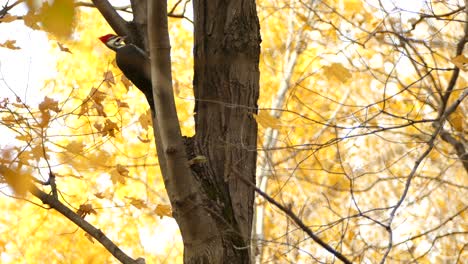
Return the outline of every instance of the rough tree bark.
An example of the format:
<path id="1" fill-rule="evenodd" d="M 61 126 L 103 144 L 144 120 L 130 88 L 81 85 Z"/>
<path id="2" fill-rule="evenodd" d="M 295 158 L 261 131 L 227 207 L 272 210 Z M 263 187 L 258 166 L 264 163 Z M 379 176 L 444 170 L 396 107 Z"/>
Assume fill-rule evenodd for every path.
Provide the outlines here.
<path id="1" fill-rule="evenodd" d="M 195 113 L 196 135 L 194 139 L 195 153 L 207 157 L 208 163 L 197 172 L 197 176 L 208 199 L 206 205 L 212 212 L 222 242 L 223 252 L 223 263 L 250 263 L 250 241 L 253 213 L 254 190 L 240 181 L 241 176 L 255 183 L 257 125 L 251 113 L 256 113 L 259 90 L 259 72 L 258 68 L 260 49 L 260 40 L 259 24 L 254 0 L 243 1 L 239 0 L 224 1 L 216 0 L 194 0 L 195 46 L 194 50 L 195 68 L 194 91 L 196 100 Z"/>
<path id="2" fill-rule="evenodd" d="M 153 86 L 156 108 L 156 115 L 154 123 L 158 154 L 165 184 L 173 209 L 173 214 L 180 228 L 184 244 L 184 263 L 250 263 L 250 237 L 252 228 L 254 189 L 242 181 L 241 177 L 251 183 L 255 183 L 257 126 L 252 114 L 257 112 L 257 101 L 259 93 L 259 71 L 260 37 L 259 24 L 254 0 L 239 0 L 221 1 L 194 0 L 194 37 L 195 41 L 194 56 L 195 66 L 194 73 L 195 117 L 196 135 L 192 138 L 185 138 L 185 150 L 180 148 L 182 139 L 179 133 L 172 133 L 178 124 L 172 97 L 168 98 L 171 93 L 170 72 L 161 69 L 170 69 L 170 60 L 166 60 L 170 49 L 169 40 L 167 36 L 167 21 L 161 10 L 167 10 L 165 1 L 148 2 L 149 21 L 146 16 L 146 1 L 131 0 L 135 19 L 128 23 L 110 9 L 107 0 L 92 0 L 95 5 L 118 34 L 127 34 L 129 40 L 148 51 L 151 49 Z M 206 157 L 206 162 L 193 164 L 188 168 L 189 160 L 197 156 Z M 146 29 L 147 25 L 151 37 L 149 40 Z"/>

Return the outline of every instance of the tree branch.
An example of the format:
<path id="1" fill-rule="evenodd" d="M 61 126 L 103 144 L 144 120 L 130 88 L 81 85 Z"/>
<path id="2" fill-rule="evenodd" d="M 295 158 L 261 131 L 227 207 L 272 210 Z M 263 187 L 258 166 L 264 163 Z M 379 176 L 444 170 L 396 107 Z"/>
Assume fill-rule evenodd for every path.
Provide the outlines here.
<path id="1" fill-rule="evenodd" d="M 125 264 L 140 264 L 144 263 L 144 259 L 140 258 L 136 260 L 133 259 L 127 255 L 110 240 L 101 230 L 96 228 L 84 219 L 77 214 L 71 210 L 65 205 L 51 195 L 44 192 L 32 184 L 30 192 L 44 203 L 48 205 L 63 215 L 86 232 L 90 235 L 100 243 L 116 258 L 120 261 Z"/>
<path id="2" fill-rule="evenodd" d="M 119 11 L 130 13 L 132 13 L 130 9 L 131 9 L 131 5 L 126 5 L 124 6 L 112 6 L 114 10 Z M 96 7 L 93 3 L 85 2 L 76 2 L 75 5 L 77 7 L 85 7 L 96 8 Z"/>
<path id="3" fill-rule="evenodd" d="M 464 167 L 466 172 L 468 173 L 468 154 L 463 143 L 458 140 L 445 130 L 441 130 L 440 135 L 441 138 L 448 143 L 451 144 L 456 151 L 457 155 L 461 161 Z M 454 112 L 460 104 L 468 95 L 468 89 L 463 92 L 463 93 L 453 104 L 448 107 L 447 108 L 443 116 L 446 118 L 447 117 Z M 462 139 L 460 140 L 463 140 L 463 136 Z"/>
<path id="4" fill-rule="evenodd" d="M 2 6 L 2 9 L 0 9 L 0 18 L 3 18 L 8 12 L 10 10 L 17 5 L 24 2 L 26 0 L 17 0 L 16 2 L 10 5 L 8 5 L 8 0 L 5 5 Z"/>
<path id="5" fill-rule="evenodd" d="M 173 214 L 180 228 L 184 243 L 184 263 L 204 263 L 208 257 L 212 263 L 222 263 L 222 254 L 218 251 L 213 251 L 211 245 L 221 243 L 215 223 L 207 210 L 203 208 L 202 196 L 198 184 L 192 174 L 183 142 L 175 104 L 172 83 L 170 50 L 170 46 L 167 17 L 167 0 L 148 1 L 148 31 L 151 66 L 151 77 L 153 89 L 154 104 L 156 112 L 153 122 L 155 138 L 161 140 L 157 142 L 158 158 L 162 166 L 164 183 L 173 208 Z M 199 241 L 205 241 L 202 245 Z"/>
<path id="6" fill-rule="evenodd" d="M 113 6 L 106 0 L 92 0 L 93 3 L 95 7 L 96 7 L 116 33 L 121 36 L 126 36 L 132 38 L 131 31 L 129 27 L 129 23 L 122 18 L 117 12 Z"/>
<path id="7" fill-rule="evenodd" d="M 255 189 L 255 191 L 259 194 L 266 200 L 270 203 L 274 205 L 283 212 L 296 223 L 296 225 L 309 235 L 312 239 L 326 250 L 332 254 L 344 263 L 349 264 L 353 263 L 344 256 L 344 255 L 337 251 L 321 239 L 294 213 L 291 209 L 287 208 L 279 203 L 267 194 L 261 190 L 248 180 L 241 176 L 240 179 L 246 184 Z"/>

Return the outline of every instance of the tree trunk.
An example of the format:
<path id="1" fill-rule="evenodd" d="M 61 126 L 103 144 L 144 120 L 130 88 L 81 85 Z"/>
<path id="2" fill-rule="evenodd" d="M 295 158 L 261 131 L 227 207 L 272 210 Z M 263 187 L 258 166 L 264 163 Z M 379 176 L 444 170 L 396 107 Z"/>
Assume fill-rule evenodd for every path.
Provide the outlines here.
<path id="1" fill-rule="evenodd" d="M 194 0 L 194 29 L 195 46 L 194 50 L 195 72 L 194 83 L 196 136 L 185 140 L 186 154 L 182 149 L 177 117 L 173 103 L 172 86 L 170 82 L 170 45 L 168 39 L 165 2 L 150 2 L 131 0 L 134 18 L 131 23 L 124 21 L 106 0 L 93 0 L 93 2 L 116 32 L 121 35 L 126 35 L 131 42 L 143 48 L 147 51 L 151 50 L 153 89 L 156 112 L 154 123 L 158 154 L 166 189 L 170 198 L 174 216 L 180 228 L 184 244 L 184 263 L 251 263 L 250 240 L 252 227 L 254 196 L 254 189 L 242 181 L 241 177 L 248 182 L 255 184 L 257 125 L 252 115 L 257 112 L 257 103 L 259 92 L 259 77 L 260 33 L 255 1 L 251 0 L 240 1 Z M 195 163 L 187 161 L 197 156 L 204 156 L 207 161 Z M 150 41 L 147 46 L 146 26 L 148 25 Z"/>
<path id="2" fill-rule="evenodd" d="M 207 162 L 196 171 L 196 175 L 208 199 L 205 206 L 210 210 L 222 243 L 216 245 L 223 253 L 222 263 L 250 263 L 250 238 L 252 226 L 254 195 L 254 190 L 241 181 L 240 176 L 255 184 L 257 125 L 252 115 L 257 112 L 257 101 L 259 94 L 259 71 L 258 67 L 261 41 L 259 23 L 256 11 L 255 1 L 251 0 L 242 1 L 238 0 L 225 1 L 213 0 L 194 0 L 195 45 L 194 52 L 195 67 L 194 92 L 196 101 L 195 112 L 196 135 L 194 139 L 194 154 L 206 156 Z M 196 248 L 185 245 L 186 255 L 194 256 L 198 252 L 188 252 Z"/>

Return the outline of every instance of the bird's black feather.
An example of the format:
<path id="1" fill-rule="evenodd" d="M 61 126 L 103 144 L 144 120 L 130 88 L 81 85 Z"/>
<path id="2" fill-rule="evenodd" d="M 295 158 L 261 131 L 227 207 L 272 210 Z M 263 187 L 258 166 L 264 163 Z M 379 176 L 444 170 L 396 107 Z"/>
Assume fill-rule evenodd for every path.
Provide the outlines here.
<path id="1" fill-rule="evenodd" d="M 143 50 L 132 44 L 129 44 L 116 49 L 116 61 L 117 65 L 128 79 L 141 91 L 143 92 L 149 104 L 153 114 L 155 113 L 153 97 L 152 93 L 151 72 L 151 68 L 150 61 L 148 56 Z"/>

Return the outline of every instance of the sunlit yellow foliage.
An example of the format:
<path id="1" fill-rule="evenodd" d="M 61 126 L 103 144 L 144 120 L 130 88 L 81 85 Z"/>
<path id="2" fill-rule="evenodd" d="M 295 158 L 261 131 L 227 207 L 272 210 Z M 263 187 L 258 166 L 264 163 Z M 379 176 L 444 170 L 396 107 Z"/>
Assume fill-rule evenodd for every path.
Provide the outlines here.
<path id="1" fill-rule="evenodd" d="M 428 121 L 437 117 L 438 110 L 434 101 L 436 89 L 446 89 L 452 75 L 452 71 L 429 72 L 414 68 L 429 63 L 429 67 L 464 68 L 464 56 L 453 58 L 454 46 L 434 46 L 431 53 L 421 44 L 406 52 L 411 55 L 401 56 L 406 51 L 398 50 L 398 38 L 385 33 L 396 29 L 389 25 L 408 30 L 415 21 L 395 14 L 385 17 L 376 1 L 357 1 L 353 0 L 296 2 L 288 0 L 282 8 L 274 9 L 276 2 L 265 0 L 260 2 L 259 15 L 262 23 L 261 106 L 267 109 L 275 105 L 281 95 L 281 83 L 286 82 L 289 87 L 279 108 L 284 110 L 274 119 L 259 119 L 259 146 L 266 147 L 265 154 L 259 152 L 259 167 L 268 178 L 267 193 L 291 208 L 323 239 L 343 252 L 369 247 L 386 248 L 389 237 L 384 227 L 358 215 L 374 208 L 392 208 L 400 197 L 417 158 L 422 154 L 433 130 L 433 124 Z M 458 184 L 458 180 L 464 173 L 461 163 L 454 154 L 453 147 L 439 139 L 435 146 L 418 170 L 410 188 L 410 197 L 394 224 L 394 239 L 401 241 L 432 228 L 449 217 L 467 209 L 448 205 L 446 201 L 455 201 L 466 194 L 466 184 Z M 333 260 L 286 219 L 277 210 L 266 206 L 263 240 L 259 242 L 262 248 L 261 262 L 286 263 L 310 263 L 312 255 L 327 263 Z M 428 23 L 420 22 L 408 37 L 429 39 L 428 32 L 444 39 L 459 40 L 463 33 L 459 23 L 441 23 L 432 20 Z M 390 255 L 402 261 L 415 258 L 427 250 L 422 244 L 432 241 L 429 235 L 394 246 Z M 455 137 L 466 129 L 466 103 L 448 118 Z M 379 262 L 383 256 L 382 252 L 372 250 L 362 254 L 355 253 L 355 262 Z M 452 105 L 466 89 L 465 76 L 461 75 L 447 103 Z M 448 246 L 455 256 L 465 236 L 461 234 L 459 239 L 455 236 L 435 242 Z M 376 209 L 365 214 L 384 224 L 389 209 Z M 436 15 L 453 11 L 444 2 L 433 3 Z M 418 261 L 431 263 L 429 255 L 438 255 L 435 250 L 421 256 Z M 288 72 L 290 62 L 295 63 L 292 73 Z M 277 129 L 277 135 L 270 133 L 272 127 Z M 306 43 L 304 47 L 297 49 L 298 43 Z M 289 129 L 281 129 L 273 124 L 279 124 Z M 295 51 L 298 55 L 296 60 L 293 55 Z"/>
<path id="2" fill-rule="evenodd" d="M 162 258 L 180 262 L 181 254 L 180 236 L 177 232 L 159 171 L 148 107 L 144 95 L 127 82 L 121 80 L 122 74 L 113 62 L 113 52 L 109 50 L 98 40 L 99 36 L 112 32 L 97 11 L 78 12 L 75 31 L 70 39 L 51 43 L 51 56 L 56 56 L 59 75 L 56 79 L 47 81 L 42 92 L 48 95 L 39 105 L 39 111 L 33 113 L 34 120 L 22 123 L 31 127 L 15 138 L 25 144 L 24 149 L 13 149 L 10 156 L 6 155 L 1 159 L 2 176 L 18 195 L 25 195 L 28 184 L 19 184 L 22 188 L 15 187 L 24 179 L 29 180 L 26 168 L 33 175 L 44 180 L 48 179 L 47 171 L 49 166 L 55 174 L 60 198 L 108 236 L 125 251 L 136 257 L 144 257 L 148 263 L 158 263 Z M 115 263 L 114 257 L 64 217 L 50 210 L 45 210 L 35 205 L 39 201 L 31 200 L 34 204 L 20 201 L 13 204 L 8 200 L 2 199 L 2 208 L 12 213 L 2 225 L 15 235 L 14 241 L 3 235 L 1 246 L 6 254 L 1 263 L 15 263 L 34 259 L 34 263 Z M 174 49 L 174 58 L 180 58 L 174 67 L 178 88 L 185 97 L 178 99 L 178 107 L 182 108 L 178 116 L 188 125 L 194 100 L 189 98 L 191 63 L 186 53 L 191 44 L 191 37 L 181 37 L 189 32 L 178 20 L 172 26 L 185 43 L 181 48 Z M 28 116 L 27 110 L 15 114 L 1 116 L 2 124 L 18 124 L 19 117 Z M 184 127 L 186 134 L 190 134 L 191 126 Z M 52 245 L 48 251 L 44 249 L 43 245 Z M 17 166 L 14 172 L 7 166 Z M 14 155 L 19 155 L 15 163 Z M 159 227 L 163 221 L 166 225 Z"/>
<path id="3" fill-rule="evenodd" d="M 439 20 L 426 15 L 427 21 L 417 21 L 416 12 L 402 16 L 403 10 L 385 13 L 375 1 L 342 0 L 338 1 L 281 1 L 257 0 L 262 33 L 260 112 L 253 116 L 259 125 L 258 140 L 259 153 L 258 174 L 266 192 L 296 213 L 310 229 L 326 242 L 358 263 L 377 263 L 382 259 L 389 242 L 388 224 L 391 219 L 393 246 L 387 258 L 388 263 L 441 263 L 451 256 L 466 254 L 467 206 L 465 201 L 468 178 L 454 147 L 439 135 L 433 136 L 439 127 L 435 119 L 449 106 L 458 102 L 467 89 L 466 55 L 454 56 L 456 41 L 462 37 L 461 18 L 449 13 Z M 151 116 L 144 95 L 127 81 L 115 64 L 113 52 L 99 42 L 98 37 L 112 32 L 99 13 L 92 9 L 77 11 L 75 25 L 70 18 L 58 28 L 31 12 L 22 17 L 25 25 L 37 29 L 41 28 L 64 37 L 74 25 L 70 39 L 52 40 L 50 55 L 57 58 L 58 77 L 44 83 L 42 101 L 32 113 L 18 98 L 17 102 L 0 102 L 0 123 L 15 132 L 18 145 L 1 150 L 0 173 L 4 182 L 12 188 L 2 192 L 8 196 L 23 196 L 28 200 L 0 199 L 0 208 L 7 213 L 0 220 L 1 263 L 115 263 L 115 259 L 102 247 L 55 211 L 42 208 L 39 201 L 26 195 L 30 181 L 29 175 L 45 181 L 51 168 L 56 177 L 60 199 L 101 230 L 132 256 L 144 256 L 148 263 L 182 263 L 182 246 L 160 175 L 154 144 Z M 318 259 L 326 264 L 336 260 L 315 243 L 284 214 L 259 198 L 255 204 L 265 209 L 261 241 L 251 241 L 261 252 L 255 257 L 261 263 L 311 263 Z M 170 18 L 173 76 L 176 104 L 184 136 L 193 135 L 193 91 L 192 24 L 186 20 Z M 440 128 L 455 140 L 466 138 L 466 98 Z M 431 15 L 454 12 L 444 1 L 432 1 Z M 459 79 L 445 95 L 455 67 L 460 68 Z M 15 40 L 7 40 L 0 47 L 16 50 Z M 393 217 L 391 211 L 406 192 L 408 194 Z M 13 16 L 2 16 L 0 22 L 9 23 L 18 19 Z M 199 156 L 189 162 L 204 163 L 207 157 Z M 443 96 L 448 98 L 443 110 L 440 101 Z M 430 146 L 430 150 L 421 162 L 417 161 Z"/>

